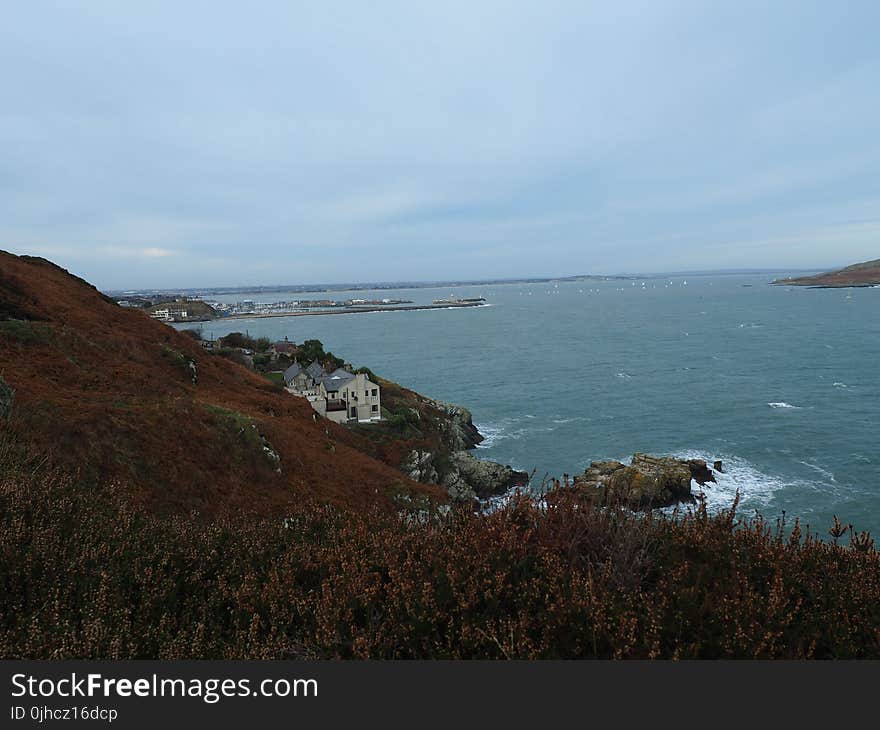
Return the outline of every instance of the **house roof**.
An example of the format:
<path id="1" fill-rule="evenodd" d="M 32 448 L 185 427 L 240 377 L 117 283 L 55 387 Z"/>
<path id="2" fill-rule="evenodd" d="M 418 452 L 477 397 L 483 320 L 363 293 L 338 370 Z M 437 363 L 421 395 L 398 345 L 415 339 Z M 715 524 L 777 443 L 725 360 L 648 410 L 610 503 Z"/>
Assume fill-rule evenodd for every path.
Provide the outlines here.
<path id="1" fill-rule="evenodd" d="M 312 378 L 317 379 L 323 375 L 324 375 L 324 370 L 320 363 L 316 360 L 309 365 L 306 369 L 306 371 Z"/>
<path id="2" fill-rule="evenodd" d="M 337 391 L 355 379 L 355 375 L 345 370 L 340 368 L 320 379 L 327 391 Z"/>
<path id="3" fill-rule="evenodd" d="M 274 348 L 277 353 L 295 353 L 297 350 L 296 344 L 289 342 L 274 342 Z"/>
<path id="4" fill-rule="evenodd" d="M 294 362 L 284 373 L 284 378 L 285 382 L 290 382 L 298 375 L 303 371 L 299 363 Z"/>

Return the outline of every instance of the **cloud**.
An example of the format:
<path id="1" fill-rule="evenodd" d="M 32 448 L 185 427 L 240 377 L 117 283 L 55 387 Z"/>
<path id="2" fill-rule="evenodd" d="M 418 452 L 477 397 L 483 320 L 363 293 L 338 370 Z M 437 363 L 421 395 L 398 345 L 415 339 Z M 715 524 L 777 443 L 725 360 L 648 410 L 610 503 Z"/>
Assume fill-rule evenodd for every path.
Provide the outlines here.
<path id="1" fill-rule="evenodd" d="M 123 246 L 112 246 L 98 246 L 97 251 L 101 254 L 120 259 L 150 259 L 163 258 L 175 255 L 175 252 L 167 249 L 156 247 L 134 248 Z"/>
<path id="2" fill-rule="evenodd" d="M 44 252 L 88 278 L 113 288 L 282 282 L 521 275 L 766 265 L 813 266 L 849 262 L 863 256 L 869 235 L 830 237 L 821 233 L 855 218 L 880 218 L 880 96 L 879 4 L 855 0 L 844 13 L 825 3 L 800 2 L 713 4 L 673 1 L 475 3 L 456 0 L 428 6 L 395 1 L 345 6 L 258 1 L 246 12 L 235 3 L 151 3 L 149 8 L 95 0 L 51 5 L 51 23 L 41 0 L 9 8 L 0 31 L 0 138 L 0 241 L 16 252 Z"/>
<path id="3" fill-rule="evenodd" d="M 151 247 L 153 248 L 145 248 L 140 252 L 142 256 L 148 258 L 165 257 L 174 255 L 173 252 L 166 249 Z"/>

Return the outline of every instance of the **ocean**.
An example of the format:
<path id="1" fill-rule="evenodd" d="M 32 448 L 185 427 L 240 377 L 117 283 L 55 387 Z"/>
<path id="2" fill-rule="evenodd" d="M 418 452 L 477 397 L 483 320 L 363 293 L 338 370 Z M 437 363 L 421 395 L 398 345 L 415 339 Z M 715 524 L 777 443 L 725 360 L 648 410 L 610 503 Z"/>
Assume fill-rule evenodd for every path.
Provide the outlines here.
<path id="1" fill-rule="evenodd" d="M 767 285 L 775 274 L 706 276 L 456 287 L 457 297 L 484 296 L 489 306 L 464 309 L 217 321 L 202 324 L 205 336 L 219 337 L 233 330 L 298 342 L 316 337 L 333 353 L 426 395 L 468 406 L 486 440 L 476 451 L 478 457 L 506 463 L 541 477 L 581 473 L 591 460 L 625 459 L 635 451 L 723 461 L 725 473 L 704 489 L 711 509 L 729 506 L 740 492 L 740 513 L 760 512 L 772 521 L 786 513 L 789 524 L 796 515 L 825 537 L 834 515 L 862 530 L 880 531 L 880 288 L 823 290 Z M 332 293 L 331 297 L 406 298 L 422 304 L 454 293 L 449 288 Z M 222 299 L 268 301 L 316 296 L 293 293 L 227 295 Z"/>

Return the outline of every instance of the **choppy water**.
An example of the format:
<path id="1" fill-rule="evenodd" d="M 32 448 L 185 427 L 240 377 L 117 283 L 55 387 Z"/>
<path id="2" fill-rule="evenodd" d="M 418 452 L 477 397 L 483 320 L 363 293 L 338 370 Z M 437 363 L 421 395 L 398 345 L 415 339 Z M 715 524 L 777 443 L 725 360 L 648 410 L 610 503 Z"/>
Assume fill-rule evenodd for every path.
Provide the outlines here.
<path id="1" fill-rule="evenodd" d="M 739 488 L 744 511 L 757 509 L 769 517 L 798 515 L 824 532 L 834 515 L 880 535 L 880 289 L 818 290 L 767 286 L 767 275 L 695 277 L 639 281 L 461 287 L 454 292 L 460 296 L 484 295 L 492 306 L 473 309 L 241 320 L 205 324 L 205 332 L 216 336 L 245 329 L 255 336 L 321 339 L 330 350 L 424 394 L 467 405 L 486 440 L 477 455 L 543 474 L 579 473 L 591 460 L 625 457 L 635 451 L 723 460 L 728 473 L 707 491 L 710 505 L 728 505 Z M 450 291 L 423 289 L 375 293 L 427 302 Z M 276 293 L 261 299 L 296 298 Z"/>

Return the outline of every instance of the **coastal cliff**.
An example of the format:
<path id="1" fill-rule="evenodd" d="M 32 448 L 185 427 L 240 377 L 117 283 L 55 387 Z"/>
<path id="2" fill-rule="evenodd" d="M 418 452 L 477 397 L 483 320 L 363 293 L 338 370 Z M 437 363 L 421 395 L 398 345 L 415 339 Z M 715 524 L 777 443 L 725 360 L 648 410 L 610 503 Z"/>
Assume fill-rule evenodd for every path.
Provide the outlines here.
<path id="1" fill-rule="evenodd" d="M 485 439 L 474 425 L 470 411 L 465 407 L 424 396 L 380 377 L 385 418 L 383 422 L 352 428 L 375 445 L 370 454 L 398 468 L 409 478 L 420 483 L 442 486 L 454 502 L 472 504 L 503 493 L 514 487 L 528 485 L 529 475 L 510 466 L 478 459 L 470 452 Z"/>

